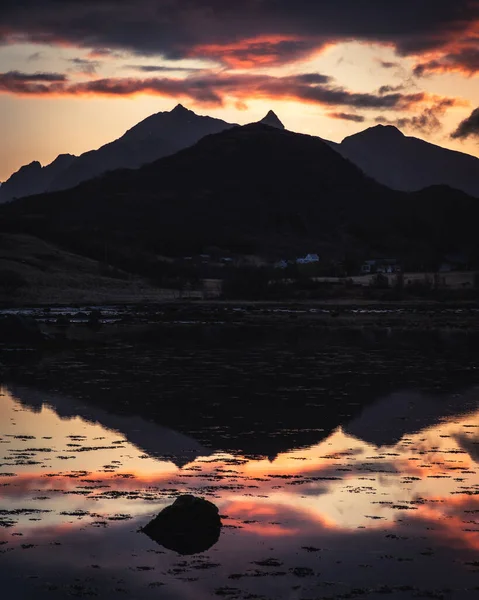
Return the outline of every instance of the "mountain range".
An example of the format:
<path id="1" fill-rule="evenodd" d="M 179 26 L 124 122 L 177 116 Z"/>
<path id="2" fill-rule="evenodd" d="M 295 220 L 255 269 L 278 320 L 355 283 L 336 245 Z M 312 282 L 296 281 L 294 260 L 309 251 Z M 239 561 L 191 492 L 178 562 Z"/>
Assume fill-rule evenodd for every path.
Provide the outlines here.
<path id="1" fill-rule="evenodd" d="M 221 120 L 198 115 L 178 104 L 171 112 L 161 112 L 150 116 L 129 130 L 120 138 L 95 150 L 90 151 L 78 156 L 59 157 L 52 163 L 42 168 L 37 161 L 23 167 L 9 178 L 0 188 L 0 202 L 8 201 L 14 198 L 50 191 L 66 189 L 112 170 L 123 168 L 136 168 L 165 156 L 170 155 L 193 144 L 206 135 L 219 132 L 234 126 Z"/>
<path id="2" fill-rule="evenodd" d="M 156 255 L 181 256 L 202 252 L 211 245 L 233 253 L 280 256 L 319 251 L 325 256 L 338 257 L 350 252 L 356 255 L 391 255 L 406 260 L 409 256 L 423 264 L 431 264 L 449 252 L 462 252 L 474 260 L 479 257 L 479 246 L 476 223 L 479 217 L 479 202 L 462 192 L 445 186 L 436 186 L 414 193 L 395 191 L 377 182 L 319 138 L 292 132 L 262 123 L 232 127 L 216 134 L 208 135 L 192 146 L 137 169 L 117 170 L 83 183 L 74 188 L 21 199 L 3 205 L 0 210 L 0 222 L 2 230 L 29 233 L 65 246 L 81 254 L 102 260 L 107 246 L 109 260 L 123 269 L 147 275 L 158 270 Z"/>
<path id="3" fill-rule="evenodd" d="M 178 104 L 171 112 L 160 112 L 147 118 L 129 130 L 120 138 L 95 150 L 87 152 L 78 157 L 67 154 L 61 155 L 52 163 L 43 167 L 36 161 L 24 166 L 10 177 L 0 188 L 0 203 L 25 196 L 71 188 L 80 183 L 116 169 L 125 168 L 137 168 L 191 146 L 207 135 L 219 133 L 236 125 L 206 116 L 200 116 Z M 341 144 L 326 142 L 335 150 L 361 168 L 366 174 L 393 189 L 405 191 L 416 191 L 431 185 L 447 185 L 479 198 L 479 159 L 469 155 L 445 149 L 413 137 L 405 137 L 396 127 L 379 125 L 344 139 Z M 283 129 L 285 127 L 271 110 L 260 123 Z"/>
<path id="4" fill-rule="evenodd" d="M 193 145 L 203 137 L 210 134 L 218 133 L 235 125 L 218 119 L 198 115 L 179 104 L 171 111 L 154 114 L 137 124 L 118 139 L 101 147 L 78 156 L 68 155 L 61 155 L 52 163 L 44 167 L 37 161 L 24 166 L 10 177 L 0 188 L 0 202 L 5 202 L 13 199 L 45 192 L 71 188 L 82 182 L 119 168 L 138 168 L 159 158 L 173 154 L 182 149 Z M 261 122 L 284 129 L 284 126 L 271 110 Z"/>

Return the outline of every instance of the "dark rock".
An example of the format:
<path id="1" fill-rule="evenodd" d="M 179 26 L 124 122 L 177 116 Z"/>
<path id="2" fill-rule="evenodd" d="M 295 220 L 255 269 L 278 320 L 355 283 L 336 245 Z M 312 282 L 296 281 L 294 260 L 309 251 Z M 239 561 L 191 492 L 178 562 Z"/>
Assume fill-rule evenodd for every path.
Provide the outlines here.
<path id="1" fill-rule="evenodd" d="M 45 339 L 45 336 L 38 323 L 34 318 L 30 317 L 12 314 L 13 315 L 7 315 L 0 319 L 0 342 L 33 342 Z"/>
<path id="2" fill-rule="evenodd" d="M 184 495 L 177 498 L 175 502 L 163 510 L 149 523 L 141 531 L 153 540 L 167 549 L 175 551 L 182 555 L 189 555 L 207 551 L 219 540 L 221 529 L 221 521 L 217 507 L 209 501 L 190 495 Z"/>

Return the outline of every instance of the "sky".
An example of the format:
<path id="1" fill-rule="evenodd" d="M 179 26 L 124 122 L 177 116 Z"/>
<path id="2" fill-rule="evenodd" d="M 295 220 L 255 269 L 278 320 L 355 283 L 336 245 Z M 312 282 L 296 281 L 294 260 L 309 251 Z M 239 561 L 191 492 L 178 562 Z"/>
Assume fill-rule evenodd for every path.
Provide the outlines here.
<path id="1" fill-rule="evenodd" d="M 406 134 L 479 157 L 479 0 L 243 0 L 239 2 L 220 0 L 0 0 L 0 182 L 34 159 L 46 165 L 62 153 L 80 154 L 120 137 L 126 130 L 153 113 L 171 110 L 178 102 L 196 112 L 241 124 L 259 120 L 272 108 L 288 129 L 336 141 L 379 123 L 396 125 Z"/>

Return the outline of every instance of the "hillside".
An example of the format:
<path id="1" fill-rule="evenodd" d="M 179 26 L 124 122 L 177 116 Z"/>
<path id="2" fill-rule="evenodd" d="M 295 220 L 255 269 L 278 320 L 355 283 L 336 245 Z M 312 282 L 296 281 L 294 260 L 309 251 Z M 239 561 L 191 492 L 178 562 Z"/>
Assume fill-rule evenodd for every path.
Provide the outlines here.
<path id="1" fill-rule="evenodd" d="M 25 305 L 92 302 L 104 303 L 115 302 L 157 301 L 166 297 L 172 297 L 172 292 L 159 290 L 153 287 L 143 279 L 118 270 L 108 269 L 100 262 L 64 250 L 52 244 L 33 236 L 22 234 L 0 234 L 0 303 L 19 303 Z"/>

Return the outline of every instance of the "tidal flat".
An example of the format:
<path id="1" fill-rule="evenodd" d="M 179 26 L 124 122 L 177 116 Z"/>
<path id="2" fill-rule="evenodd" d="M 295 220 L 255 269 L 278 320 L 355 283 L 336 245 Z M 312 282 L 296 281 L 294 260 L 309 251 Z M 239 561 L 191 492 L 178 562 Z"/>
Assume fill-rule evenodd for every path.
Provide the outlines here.
<path id="1" fill-rule="evenodd" d="M 174 318 L 148 329 L 149 335 L 103 336 L 116 318 L 105 316 L 98 340 L 56 340 L 43 344 L 3 345 L 1 354 L 0 453 L 0 580 L 4 594 L 18 598 L 207 598 L 322 599 L 347 598 L 476 598 L 479 590 L 479 473 L 479 353 L 475 332 L 475 315 L 456 313 L 457 308 L 436 319 L 466 323 L 462 327 L 434 326 L 431 315 L 416 315 L 410 322 L 425 318 L 430 327 L 390 327 L 369 316 L 357 327 L 341 321 L 363 317 L 340 314 L 316 327 L 300 313 L 247 317 L 197 319 Z M 216 504 L 223 524 L 218 542 L 206 552 L 184 557 L 155 543 L 140 531 L 152 518 L 182 494 L 193 494 Z"/>

